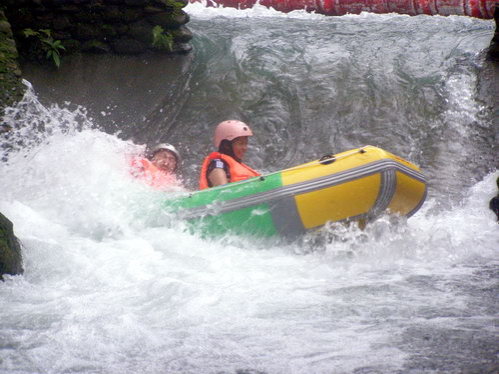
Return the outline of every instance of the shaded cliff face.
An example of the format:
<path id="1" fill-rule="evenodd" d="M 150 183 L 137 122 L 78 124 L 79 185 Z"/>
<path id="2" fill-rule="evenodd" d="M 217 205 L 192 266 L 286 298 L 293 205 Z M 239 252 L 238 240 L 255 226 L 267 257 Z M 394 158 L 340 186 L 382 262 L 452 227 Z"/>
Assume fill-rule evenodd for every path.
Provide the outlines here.
<path id="1" fill-rule="evenodd" d="M 0 213 L 0 280 L 2 279 L 2 275 L 7 274 L 15 275 L 23 273 L 21 251 L 21 247 L 17 239 L 14 235 L 12 222 L 6 218 L 3 214 Z"/>
<path id="2" fill-rule="evenodd" d="M 3 113 L 3 108 L 10 106 L 17 102 L 22 98 L 24 91 L 24 86 L 21 80 L 21 71 L 17 62 L 18 54 L 11 29 L 11 26 L 6 17 L 4 12 L 0 10 L 0 119 Z M 7 131 L 7 126 L 0 121 L 0 133 Z"/>
<path id="3" fill-rule="evenodd" d="M 495 8 L 494 11 L 494 15 L 495 27 L 496 27 L 494 36 L 491 42 L 488 53 L 488 58 L 492 61 L 498 63 L 499 61 L 499 27 L 498 29 L 499 21 L 499 3 L 497 3 Z"/>

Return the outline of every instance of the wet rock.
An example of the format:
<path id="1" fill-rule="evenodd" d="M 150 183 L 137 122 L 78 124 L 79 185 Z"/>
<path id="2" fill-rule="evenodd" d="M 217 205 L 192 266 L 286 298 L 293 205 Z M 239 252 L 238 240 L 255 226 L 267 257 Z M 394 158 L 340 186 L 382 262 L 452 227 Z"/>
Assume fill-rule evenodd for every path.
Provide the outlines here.
<path id="1" fill-rule="evenodd" d="M 72 13 L 77 13 L 81 10 L 80 9 L 77 5 L 69 4 L 64 4 L 59 8 L 61 12 Z"/>
<path id="2" fill-rule="evenodd" d="M 151 45 L 153 41 L 152 26 L 148 22 L 141 20 L 130 25 L 129 28 L 128 35 L 135 39 L 147 44 L 147 45 Z"/>
<path id="3" fill-rule="evenodd" d="M 72 34 L 66 31 L 55 31 L 50 35 L 56 40 L 67 40 L 72 38 Z"/>
<path id="4" fill-rule="evenodd" d="M 115 52 L 119 54 L 139 54 L 145 51 L 148 47 L 146 44 L 131 38 L 121 38 L 116 40 L 112 42 L 112 47 Z"/>
<path id="5" fill-rule="evenodd" d="M 139 8 L 125 8 L 121 10 L 121 18 L 122 22 L 128 23 L 133 22 L 141 18 L 142 18 L 143 14 L 141 9 Z"/>
<path id="6" fill-rule="evenodd" d="M 172 50 L 172 53 L 179 54 L 184 54 L 188 53 L 192 51 L 192 45 L 191 45 L 187 43 L 175 43 Z"/>
<path id="7" fill-rule="evenodd" d="M 3 214 L 0 213 L 0 279 L 2 279 L 2 275 L 8 274 L 12 275 L 23 274 L 21 246 L 14 234 L 12 222 L 6 218 Z"/>
<path id="8" fill-rule="evenodd" d="M 126 5 L 137 6 L 143 5 L 144 3 L 144 1 L 142 0 L 124 0 Z"/>
<path id="9" fill-rule="evenodd" d="M 108 53 L 112 50 L 111 49 L 107 44 L 98 40 L 91 40 L 82 44 L 81 49 L 81 51 L 85 52 L 94 53 Z"/>
<path id="10" fill-rule="evenodd" d="M 160 13 L 164 10 L 163 9 L 158 7 L 152 6 L 147 6 L 144 8 L 144 12 L 148 14 L 153 14 Z"/>
<path id="11" fill-rule="evenodd" d="M 117 29 L 115 26 L 108 24 L 103 24 L 101 27 L 101 29 L 105 36 L 105 38 L 114 37 L 118 35 Z"/>
<path id="12" fill-rule="evenodd" d="M 4 12 L 0 10 L 0 23 L 2 28 L 2 32 L 0 32 L 0 119 L 3 113 L 5 107 L 11 106 L 22 99 L 24 92 L 24 86 L 21 81 L 19 65 L 17 61 L 18 53 L 12 34 L 10 27 L 10 24 L 6 19 Z"/>
<path id="13" fill-rule="evenodd" d="M 71 26 L 71 23 L 68 17 L 64 15 L 57 15 L 52 22 L 53 28 L 56 30 L 62 30 L 66 29 Z"/>
<path id="14" fill-rule="evenodd" d="M 7 21 L 3 20 L 5 21 L 0 21 L 0 32 L 7 34 L 8 36 L 12 36 L 12 33 L 10 24 Z"/>
<path id="15" fill-rule="evenodd" d="M 119 6 L 115 5 L 109 5 L 102 13 L 102 17 L 104 21 L 112 22 L 113 21 L 120 21 L 121 19 L 121 14 Z"/>
<path id="16" fill-rule="evenodd" d="M 152 24 L 161 26 L 167 29 L 175 29 L 189 22 L 189 18 L 188 14 L 183 11 L 180 11 L 176 13 L 168 12 L 164 12 L 152 15 L 148 17 L 148 21 Z"/>
<path id="17" fill-rule="evenodd" d="M 80 50 L 82 44 L 80 41 L 73 39 L 68 39 L 66 40 L 62 40 L 62 44 L 65 48 L 65 52 L 68 53 L 76 52 Z"/>
<path id="18" fill-rule="evenodd" d="M 186 27 L 185 26 L 181 26 L 176 30 L 171 31 L 174 38 L 174 41 L 178 43 L 186 43 L 190 41 L 192 39 L 193 35 L 191 31 Z"/>
<path id="19" fill-rule="evenodd" d="M 115 28 L 117 34 L 122 35 L 128 32 L 129 28 L 129 26 L 124 24 L 115 24 L 114 26 L 114 30 Z"/>
<path id="20" fill-rule="evenodd" d="M 102 36 L 98 27 L 95 27 L 87 23 L 77 24 L 75 34 L 78 39 L 85 40 L 92 39 L 96 39 Z"/>
<path id="21" fill-rule="evenodd" d="M 185 6 L 187 5 L 189 1 L 187 0 L 155 0 L 156 3 L 164 6 L 169 7 L 171 6 L 173 1 L 183 4 Z"/>
<path id="22" fill-rule="evenodd" d="M 495 62 L 499 62 L 499 5 L 495 6 L 494 17 L 496 27 L 493 39 L 492 39 L 488 52 L 488 59 Z"/>

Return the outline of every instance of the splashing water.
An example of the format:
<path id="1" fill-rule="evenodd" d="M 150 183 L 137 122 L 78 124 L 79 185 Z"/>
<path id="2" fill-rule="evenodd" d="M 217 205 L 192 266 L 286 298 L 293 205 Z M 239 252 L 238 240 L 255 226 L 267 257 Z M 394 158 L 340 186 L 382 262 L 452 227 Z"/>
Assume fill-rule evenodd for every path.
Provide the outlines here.
<path id="1" fill-rule="evenodd" d="M 445 207 L 440 202 L 445 179 L 417 214 L 408 220 L 384 217 L 363 230 L 353 225 L 335 224 L 292 243 L 232 237 L 205 240 L 186 231 L 183 222 L 176 222 L 159 208 L 165 194 L 151 189 L 128 175 L 128 157 L 144 150 L 122 136 L 106 132 L 83 106 L 69 109 L 69 105 L 42 105 L 31 89 L 21 104 L 8 112 L 6 119 L 13 129 L 2 145 L 9 144 L 0 167 L 0 211 L 14 222 L 16 235 L 22 240 L 25 275 L 8 277 L 0 286 L 0 372 L 4 373 L 283 373 L 468 373 L 493 371 L 497 366 L 497 294 L 499 229 L 487 204 L 496 191 L 497 170 L 485 174 Z M 456 126 L 456 133 L 487 132 L 487 122 L 480 119 L 480 107 L 471 94 L 451 97 L 435 127 L 446 121 Z M 473 78 L 452 71 L 443 91 L 452 92 L 471 87 Z M 255 45 L 239 35 L 235 52 L 244 60 Z M 418 143 L 424 136 L 403 127 L 402 134 Z M 300 134 L 301 128 L 286 129 L 292 134 Z M 406 84 L 414 83 L 415 75 L 409 75 Z M 261 60 L 261 55 L 248 59 L 250 63 Z M 454 166 L 436 166 L 445 172 Z M 337 137 L 349 136 L 339 129 Z M 479 122 L 475 130 L 468 125 Z M 277 130 L 270 126 L 264 132 Z"/>

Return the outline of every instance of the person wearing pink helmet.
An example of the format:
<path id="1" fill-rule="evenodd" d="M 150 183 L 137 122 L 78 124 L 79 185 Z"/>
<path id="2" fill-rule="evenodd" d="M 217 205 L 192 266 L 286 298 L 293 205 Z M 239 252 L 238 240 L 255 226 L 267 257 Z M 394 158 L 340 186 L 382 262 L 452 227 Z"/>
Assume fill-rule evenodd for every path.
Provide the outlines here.
<path id="1" fill-rule="evenodd" d="M 200 189 L 207 188 L 243 180 L 260 175 L 260 174 L 242 162 L 248 146 L 248 137 L 254 135 L 248 125 L 241 121 L 235 120 L 227 120 L 218 124 L 215 130 L 214 139 L 214 144 L 218 151 L 212 153 L 206 157 L 203 163 L 200 178 Z"/>

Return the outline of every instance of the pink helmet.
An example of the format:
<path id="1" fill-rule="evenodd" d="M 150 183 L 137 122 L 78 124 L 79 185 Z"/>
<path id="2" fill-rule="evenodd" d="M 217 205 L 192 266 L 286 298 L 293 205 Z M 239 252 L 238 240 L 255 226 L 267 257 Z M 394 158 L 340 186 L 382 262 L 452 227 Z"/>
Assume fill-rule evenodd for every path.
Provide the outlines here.
<path id="1" fill-rule="evenodd" d="M 248 136 L 254 135 L 248 125 L 241 121 L 237 120 L 228 120 L 222 122 L 217 125 L 214 136 L 214 146 L 218 149 L 221 143 L 224 139 L 231 141 L 237 137 Z"/>

